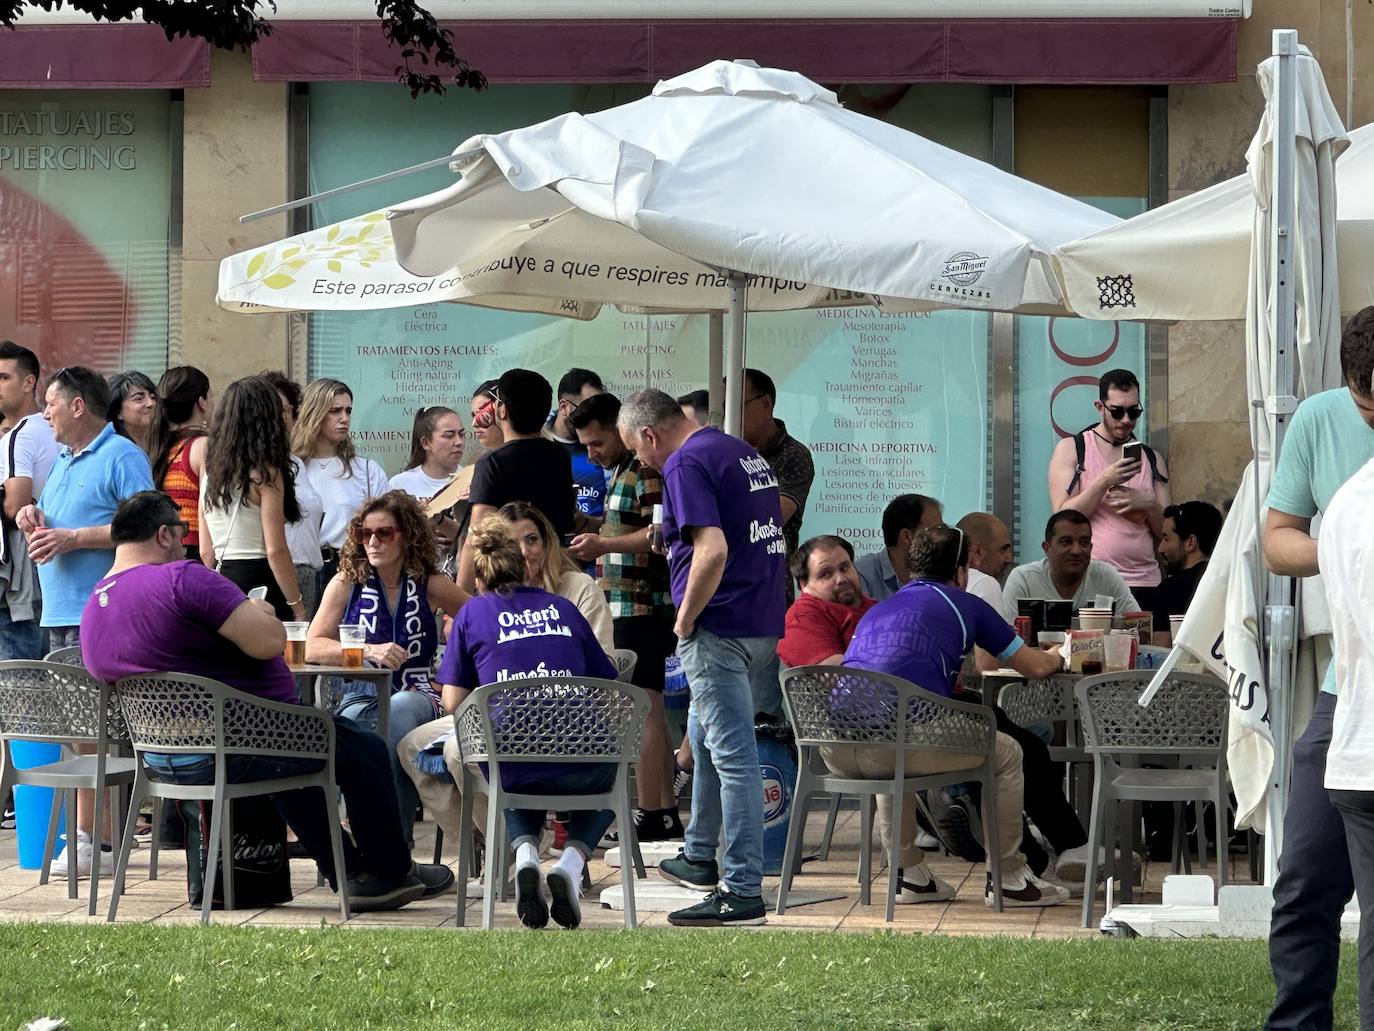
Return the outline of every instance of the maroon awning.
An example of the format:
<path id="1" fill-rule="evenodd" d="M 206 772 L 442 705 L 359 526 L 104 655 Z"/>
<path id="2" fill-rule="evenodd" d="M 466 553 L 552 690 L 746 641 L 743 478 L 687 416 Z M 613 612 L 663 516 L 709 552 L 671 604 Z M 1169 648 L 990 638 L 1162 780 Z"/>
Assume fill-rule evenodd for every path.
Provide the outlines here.
<path id="1" fill-rule="evenodd" d="M 494 83 L 585 83 L 652 82 L 690 70 L 714 59 L 748 57 L 762 64 L 795 69 L 822 83 L 937 82 L 1053 84 L 1180 84 L 1236 81 L 1237 21 L 1226 19 L 958 20 L 850 20 L 577 21 L 445 22 L 454 33 L 456 49 Z M 399 53 L 384 40 L 379 22 L 277 21 L 272 34 L 253 49 L 255 76 L 259 81 L 396 81 Z"/>
<path id="2" fill-rule="evenodd" d="M 27 25 L 10 30 L 0 27 L 0 87 L 39 89 L 48 88 L 147 88 L 162 89 L 204 87 L 210 85 L 210 60 L 208 43 L 184 38 L 169 41 L 161 29 L 147 24 Z"/>

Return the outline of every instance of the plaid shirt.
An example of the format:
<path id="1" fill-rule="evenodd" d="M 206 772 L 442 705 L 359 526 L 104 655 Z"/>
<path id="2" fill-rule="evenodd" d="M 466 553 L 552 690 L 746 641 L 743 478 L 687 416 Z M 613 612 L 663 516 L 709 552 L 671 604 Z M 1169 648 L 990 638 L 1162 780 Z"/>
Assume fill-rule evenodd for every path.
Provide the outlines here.
<path id="1" fill-rule="evenodd" d="M 598 579 L 606 593 L 613 617 L 656 616 L 672 621 L 676 614 L 670 597 L 668 564 L 665 557 L 650 553 L 638 554 L 612 552 L 597 559 Z M 600 532 L 603 537 L 616 537 L 651 526 L 653 506 L 662 503 L 662 480 L 658 473 L 642 468 L 638 459 L 632 453 L 615 470 L 605 498 L 604 521 Z"/>

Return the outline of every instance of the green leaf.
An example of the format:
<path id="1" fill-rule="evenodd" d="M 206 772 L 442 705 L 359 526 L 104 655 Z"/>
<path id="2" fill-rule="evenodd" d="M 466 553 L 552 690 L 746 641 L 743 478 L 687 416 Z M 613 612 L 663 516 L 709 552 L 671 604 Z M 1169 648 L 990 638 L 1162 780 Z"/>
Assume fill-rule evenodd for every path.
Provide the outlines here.
<path id="1" fill-rule="evenodd" d="M 284 250 L 282 253 L 282 259 L 288 259 L 300 252 L 301 248 L 298 246 L 294 246 Z"/>
<path id="2" fill-rule="evenodd" d="M 298 270 L 303 267 L 307 262 L 303 259 L 298 259 L 286 262 L 286 266 L 294 270 Z"/>
<path id="3" fill-rule="evenodd" d="M 373 225 L 366 225 L 358 232 L 358 239 L 361 241 L 370 235 L 374 227 Z"/>
<path id="4" fill-rule="evenodd" d="M 285 273 L 277 273 L 265 278 L 263 282 L 268 287 L 272 289 L 283 289 L 295 283 L 295 278 Z"/>
<path id="5" fill-rule="evenodd" d="M 262 268 L 271 252 L 270 249 L 257 253 L 249 262 L 247 268 L 247 273 L 249 277 L 255 276 Z"/>
<path id="6" fill-rule="evenodd" d="M 327 265 L 328 269 L 333 272 L 338 273 L 342 272 L 342 263 L 336 260 L 328 260 Z"/>
<path id="7" fill-rule="evenodd" d="M 327 242 L 333 242 L 340 234 L 341 230 L 338 224 L 330 227 L 327 233 Z"/>
<path id="8" fill-rule="evenodd" d="M 361 221 L 372 223 L 382 221 L 386 218 L 385 211 L 374 211 L 361 217 Z"/>

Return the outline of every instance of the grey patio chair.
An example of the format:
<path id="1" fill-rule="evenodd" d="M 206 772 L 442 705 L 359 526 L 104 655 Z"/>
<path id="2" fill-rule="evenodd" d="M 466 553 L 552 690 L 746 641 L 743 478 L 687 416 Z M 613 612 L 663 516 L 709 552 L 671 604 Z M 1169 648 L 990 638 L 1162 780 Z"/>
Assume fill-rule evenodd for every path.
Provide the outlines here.
<path id="1" fill-rule="evenodd" d="M 1082 817 L 1088 816 L 1087 797 L 1090 793 L 1090 781 L 1082 781 L 1077 774 L 1080 768 L 1086 778 L 1091 771 L 1092 759 L 1082 745 L 1080 722 L 1074 697 L 1074 686 L 1081 677 L 1077 674 L 1060 674 L 1039 680 L 1011 680 L 1002 685 L 997 696 L 997 704 L 1015 724 L 1027 729 L 1037 724 L 1063 723 L 1065 728 L 1064 745 L 1048 745 L 1049 758 L 1053 761 L 1067 764 L 1068 798 Z"/>
<path id="2" fill-rule="evenodd" d="M 1211 801 L 1215 808 L 1219 847 L 1218 884 L 1225 885 L 1225 819 L 1228 797 L 1225 751 L 1229 701 L 1226 685 L 1212 676 L 1175 672 L 1168 677 L 1147 707 L 1136 702 L 1155 674 L 1152 670 L 1142 670 L 1085 677 L 1074 688 L 1087 750 L 1093 756 L 1095 771 L 1093 807 L 1089 830 L 1087 884 L 1096 886 L 1099 848 L 1116 846 L 1116 809 L 1121 801 L 1159 801 L 1166 802 Z M 1122 764 L 1125 758 L 1177 762 L 1178 768 L 1148 769 Z M 1095 890 L 1084 890 L 1082 926 L 1091 927 Z"/>
<path id="3" fill-rule="evenodd" d="M 637 655 L 633 650 L 616 648 L 609 656 L 617 669 L 616 681 L 629 684 L 634 673 L 637 663 Z M 433 860 L 436 865 L 441 862 L 444 839 L 444 833 L 442 827 L 436 827 Z M 481 871 L 473 870 L 474 875 Z"/>
<path id="4" fill-rule="evenodd" d="M 846 667 L 810 666 L 788 669 L 783 678 L 784 699 L 799 751 L 797 783 L 790 817 L 776 912 L 782 916 L 800 851 L 809 797 L 819 794 L 860 796 L 861 819 L 860 902 L 869 905 L 873 800 L 882 794 L 892 797 L 893 812 L 889 846 L 886 920 L 893 920 L 902 840 L 902 795 L 961 782 L 981 782 L 985 841 L 996 842 L 997 812 L 993 777 L 996 724 L 991 708 L 933 694 L 895 676 Z M 834 745 L 858 745 L 891 752 L 895 774 L 889 779 L 863 779 L 818 772 L 819 749 Z M 982 763 L 970 769 L 918 775 L 904 774 L 907 754 L 913 752 L 942 752 L 981 755 Z M 991 844 L 987 851 L 996 909 L 1002 911 L 1000 852 Z"/>
<path id="5" fill-rule="evenodd" d="M 497 885 L 504 885 L 510 856 L 503 813 L 504 809 L 613 810 L 632 847 L 633 864 L 622 861 L 625 925 L 636 927 L 633 880 L 647 876 L 634 834 L 628 783 L 630 765 L 638 760 L 649 699 L 644 691 L 632 685 L 592 678 L 527 678 L 483 686 L 472 693 L 453 714 L 462 761 L 459 869 L 468 869 L 473 842 L 471 827 L 474 792 L 488 795 L 483 929 L 494 924 Z M 606 792 L 577 795 L 530 794 L 508 791 L 501 784 L 500 768 L 505 763 L 615 763 L 615 783 Z M 460 891 L 457 903 L 457 925 L 465 925 L 465 899 Z M 475 763 L 489 764 L 486 778 L 472 771 Z"/>
<path id="6" fill-rule="evenodd" d="M 119 827 L 119 787 L 134 782 L 134 759 L 109 755 L 110 747 L 129 741 L 121 713 L 113 700 L 109 686 L 98 681 L 78 665 L 46 661 L 0 660 L 0 742 L 4 745 L 3 768 L 0 774 L 0 798 L 5 798 L 16 785 L 54 788 L 39 884 L 48 884 L 62 806 L 66 802 L 66 847 L 76 849 L 76 790 L 89 789 L 95 791 L 94 826 L 99 837 L 107 790 L 113 798 L 114 826 Z M 14 766 L 10 745 L 11 740 L 43 741 L 63 744 L 65 757 L 56 762 L 21 770 Z M 93 853 L 88 913 L 94 915 L 97 906 L 101 858 Z M 68 898 L 77 898 L 78 864 L 68 862 Z M 64 747 L 79 744 L 95 746 L 92 754 L 68 754 Z M 93 851 L 101 848 L 98 841 L 93 843 Z"/>
<path id="7" fill-rule="evenodd" d="M 51 651 L 42 659 L 46 662 L 84 667 L 84 660 L 79 646 L 69 646 Z"/>
<path id="8" fill-rule="evenodd" d="M 123 888 L 138 808 L 145 797 L 213 801 L 203 895 L 201 923 L 209 923 L 216 873 L 225 852 L 222 842 L 233 842 L 231 800 L 310 787 L 320 787 L 329 825 L 341 916 L 346 922 L 350 916 L 340 823 L 335 798 L 335 730 L 331 715 L 313 707 L 265 700 L 209 679 L 178 673 L 154 673 L 120 680 L 114 687 L 138 760 L 128 820 L 115 873 L 115 890 L 107 920 L 115 921 L 119 896 Z M 142 758 L 145 752 L 214 756 L 215 782 L 204 785 L 184 785 L 150 779 Z M 292 777 L 237 783 L 227 782 L 228 758 L 239 755 L 319 759 L 321 770 Z M 231 859 L 222 878 L 225 909 L 235 908 Z"/>

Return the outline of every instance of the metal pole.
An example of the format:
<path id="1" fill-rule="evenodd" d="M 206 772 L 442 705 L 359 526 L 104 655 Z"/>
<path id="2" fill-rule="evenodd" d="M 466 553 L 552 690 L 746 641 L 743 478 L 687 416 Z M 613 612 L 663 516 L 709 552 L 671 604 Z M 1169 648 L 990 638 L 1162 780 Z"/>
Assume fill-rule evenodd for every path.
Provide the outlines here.
<path id="1" fill-rule="evenodd" d="M 712 311 L 709 315 L 708 331 L 709 335 L 707 385 L 709 397 L 709 424 L 718 429 L 723 427 L 725 408 L 724 353 L 724 312 Z"/>
<path id="2" fill-rule="evenodd" d="M 727 273 L 729 297 L 727 314 L 725 407 L 724 422 L 724 432 L 739 437 L 742 431 L 743 379 L 745 364 L 745 323 L 747 303 L 747 277 L 741 273 L 732 271 Z"/>
<path id="3" fill-rule="evenodd" d="M 1274 30 L 1272 52 L 1278 59 L 1276 116 L 1274 126 L 1270 251 L 1271 378 L 1265 404 L 1265 417 L 1272 420 L 1269 453 L 1257 456 L 1256 485 L 1262 496 L 1268 491 L 1275 456 L 1280 452 L 1288 421 L 1297 405 L 1294 354 L 1297 316 L 1293 272 L 1293 243 L 1295 208 L 1297 33 L 1292 29 Z M 1295 646 L 1292 579 L 1270 573 L 1264 577 L 1258 613 L 1264 614 L 1262 653 L 1266 661 L 1266 684 L 1274 758 L 1268 791 L 1265 842 L 1267 882 L 1272 883 L 1277 874 L 1289 788 L 1291 764 L 1290 717 L 1292 703 L 1290 674 Z"/>

